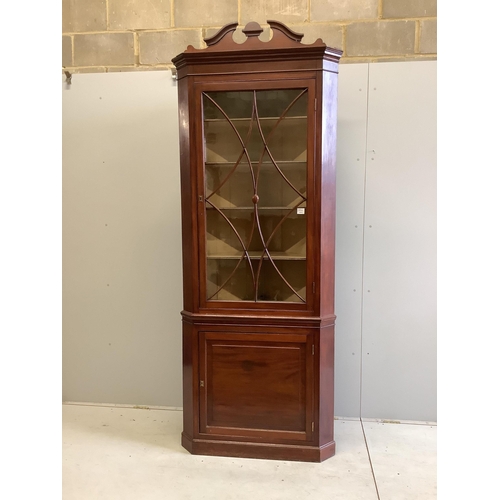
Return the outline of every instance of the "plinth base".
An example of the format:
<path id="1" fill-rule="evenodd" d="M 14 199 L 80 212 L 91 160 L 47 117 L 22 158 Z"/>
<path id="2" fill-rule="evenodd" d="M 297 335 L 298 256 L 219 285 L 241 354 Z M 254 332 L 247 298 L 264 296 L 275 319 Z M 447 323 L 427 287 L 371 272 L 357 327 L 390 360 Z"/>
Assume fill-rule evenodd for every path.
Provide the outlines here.
<path id="1" fill-rule="evenodd" d="M 197 455 L 202 455 L 223 456 L 245 458 L 268 459 L 297 461 L 312 462 L 321 462 L 331 457 L 335 454 L 335 442 L 333 441 L 321 447 L 262 443 L 200 439 L 190 439 L 182 433 L 182 446 L 191 453 Z"/>

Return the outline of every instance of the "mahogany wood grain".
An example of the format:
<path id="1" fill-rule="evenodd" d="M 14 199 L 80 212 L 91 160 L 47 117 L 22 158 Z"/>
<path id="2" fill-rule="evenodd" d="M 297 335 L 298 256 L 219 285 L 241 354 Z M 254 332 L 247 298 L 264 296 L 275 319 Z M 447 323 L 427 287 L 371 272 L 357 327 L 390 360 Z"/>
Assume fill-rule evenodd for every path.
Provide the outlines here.
<path id="1" fill-rule="evenodd" d="M 333 314 L 334 310 L 335 256 L 335 247 L 336 177 L 337 98 L 337 75 L 330 73 L 325 73 L 321 79 L 317 79 L 318 85 L 318 120 L 321 124 L 318 128 L 318 153 L 322 156 L 316 171 L 320 178 L 317 184 L 320 191 L 321 204 L 318 205 L 317 219 L 321 224 L 318 242 L 320 249 L 319 291 L 320 301 L 319 315 Z"/>
<path id="2" fill-rule="evenodd" d="M 200 332 L 200 377 L 204 383 L 201 389 L 201 419 L 200 432 L 235 435 L 243 435 L 263 437 L 270 431 L 275 431 L 274 437 L 281 437 L 291 430 L 290 438 L 296 440 L 310 440 L 313 382 L 312 357 L 307 355 L 312 345 L 312 335 L 293 333 L 277 335 L 271 333 L 246 333 Z"/>
<path id="3" fill-rule="evenodd" d="M 194 388 L 198 378 L 197 373 L 193 373 L 197 363 L 193 363 L 194 348 L 193 341 L 193 326 L 188 323 L 183 323 L 182 356 L 183 382 L 183 428 L 185 434 L 192 438 L 196 431 L 195 419 L 194 418 L 196 412 L 194 408 L 195 401 L 194 394 Z"/>
<path id="4" fill-rule="evenodd" d="M 185 310 L 194 311 L 194 306 L 193 287 L 190 282 L 196 273 L 194 266 L 193 243 L 192 241 L 196 226 L 196 220 L 193 220 L 192 213 L 192 208 L 193 201 L 191 196 L 187 194 L 191 190 L 193 170 L 191 167 L 192 163 L 190 155 L 191 147 L 192 134 L 190 134 L 191 123 L 189 119 L 189 101 L 188 97 L 189 91 L 188 80 L 178 82 L 178 95 L 179 103 L 178 107 L 179 119 L 180 164 L 181 200 L 182 246 L 183 278 L 183 301 Z"/>
<path id="5" fill-rule="evenodd" d="M 248 38 L 242 45 L 231 39 L 238 23 L 227 25 L 206 41 L 208 45 L 204 50 L 190 47 L 173 59 L 178 71 L 179 116 L 183 258 L 183 422 L 182 445 L 192 453 L 199 454 L 321 462 L 335 454 L 333 423 L 334 372 L 335 168 L 338 64 L 342 51 L 329 48 L 320 39 L 309 45 L 301 43 L 302 36 L 276 21 L 269 21 L 274 37 L 267 43 L 258 38 L 261 28 L 252 22 L 243 30 Z M 202 91 L 245 91 L 306 88 L 308 96 L 307 168 L 306 303 L 292 302 L 206 301 L 204 140 L 202 117 Z"/>
<path id="6" fill-rule="evenodd" d="M 336 445 L 334 441 L 322 446 L 315 446 L 266 443 L 258 443 L 245 441 L 210 440 L 197 438 L 191 439 L 183 435 L 182 440 L 182 446 L 193 454 L 206 455 L 225 456 L 243 458 L 270 459 L 279 460 L 313 462 L 321 462 L 331 457 L 335 454 Z"/>
<path id="7" fill-rule="evenodd" d="M 318 341 L 319 345 L 317 362 L 318 364 L 318 374 L 319 384 L 318 393 L 320 396 L 317 403 L 317 407 L 319 407 L 318 421 L 319 439 L 319 443 L 326 443 L 333 442 L 334 438 L 333 434 L 334 424 L 334 402 L 333 398 L 334 390 L 334 326 L 321 328 Z"/>
<path id="8" fill-rule="evenodd" d="M 224 312 L 210 313 L 203 312 L 198 314 L 185 311 L 181 313 L 184 322 L 191 323 L 197 325 L 226 326 L 237 326 L 240 331 L 244 331 L 246 328 L 251 329 L 251 325 L 256 325 L 262 328 L 274 328 L 281 327 L 283 333 L 295 328 L 322 328 L 334 325 L 336 317 L 333 315 L 321 317 L 306 317 L 293 315 L 288 310 L 286 316 L 282 315 L 283 311 L 276 311 L 276 314 L 264 314 L 250 310 L 245 313 L 255 312 L 251 315 L 247 314 L 238 315 L 228 314 Z"/>

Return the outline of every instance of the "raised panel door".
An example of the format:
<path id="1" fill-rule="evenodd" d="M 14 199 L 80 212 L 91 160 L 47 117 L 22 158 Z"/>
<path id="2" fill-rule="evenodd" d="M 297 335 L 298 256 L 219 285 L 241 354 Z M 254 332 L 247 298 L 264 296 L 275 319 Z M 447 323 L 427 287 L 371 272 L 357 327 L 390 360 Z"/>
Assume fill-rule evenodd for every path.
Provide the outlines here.
<path id="1" fill-rule="evenodd" d="M 200 432 L 215 435 L 239 436 L 259 439 L 263 437 L 301 441 L 310 440 L 312 428 L 313 378 L 312 335 L 302 334 L 283 334 L 200 332 Z"/>

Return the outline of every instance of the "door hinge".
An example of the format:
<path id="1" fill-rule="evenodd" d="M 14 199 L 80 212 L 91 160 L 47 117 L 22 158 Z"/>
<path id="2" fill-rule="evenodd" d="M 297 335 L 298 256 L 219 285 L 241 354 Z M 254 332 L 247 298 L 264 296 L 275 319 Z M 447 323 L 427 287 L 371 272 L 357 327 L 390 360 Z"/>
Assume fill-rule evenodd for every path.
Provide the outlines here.
<path id="1" fill-rule="evenodd" d="M 312 348 L 312 355 L 316 354 L 315 353 L 315 347 L 313 343 Z"/>
<path id="2" fill-rule="evenodd" d="M 316 112 L 317 108 L 317 98 L 315 98 L 314 105 L 314 109 Z"/>
<path id="3" fill-rule="evenodd" d="M 314 427 L 315 429 L 314 422 L 312 422 L 311 427 L 312 428 L 312 432 L 314 432 Z"/>
<path id="4" fill-rule="evenodd" d="M 315 282 L 313 282 L 312 285 L 312 293 L 315 294 Z"/>
<path id="5" fill-rule="evenodd" d="M 204 387 L 204 381 L 202 380 L 200 380 L 200 387 Z"/>

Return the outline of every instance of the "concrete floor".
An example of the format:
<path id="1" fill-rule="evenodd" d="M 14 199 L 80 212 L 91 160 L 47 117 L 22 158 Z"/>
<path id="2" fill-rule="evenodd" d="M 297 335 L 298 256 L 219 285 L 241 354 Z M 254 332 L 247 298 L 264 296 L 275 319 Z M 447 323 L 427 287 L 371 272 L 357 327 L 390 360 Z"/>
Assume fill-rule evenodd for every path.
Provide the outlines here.
<path id="1" fill-rule="evenodd" d="M 337 454 L 321 464 L 202 456 L 192 456 L 180 446 L 182 411 L 161 409 L 144 409 L 64 404 L 63 409 L 63 500 L 99 499 L 140 500 L 232 500 L 312 499 L 317 500 L 430 500 L 436 498 L 436 426 L 426 425 L 381 423 L 369 421 L 337 420 L 335 430 Z"/>

